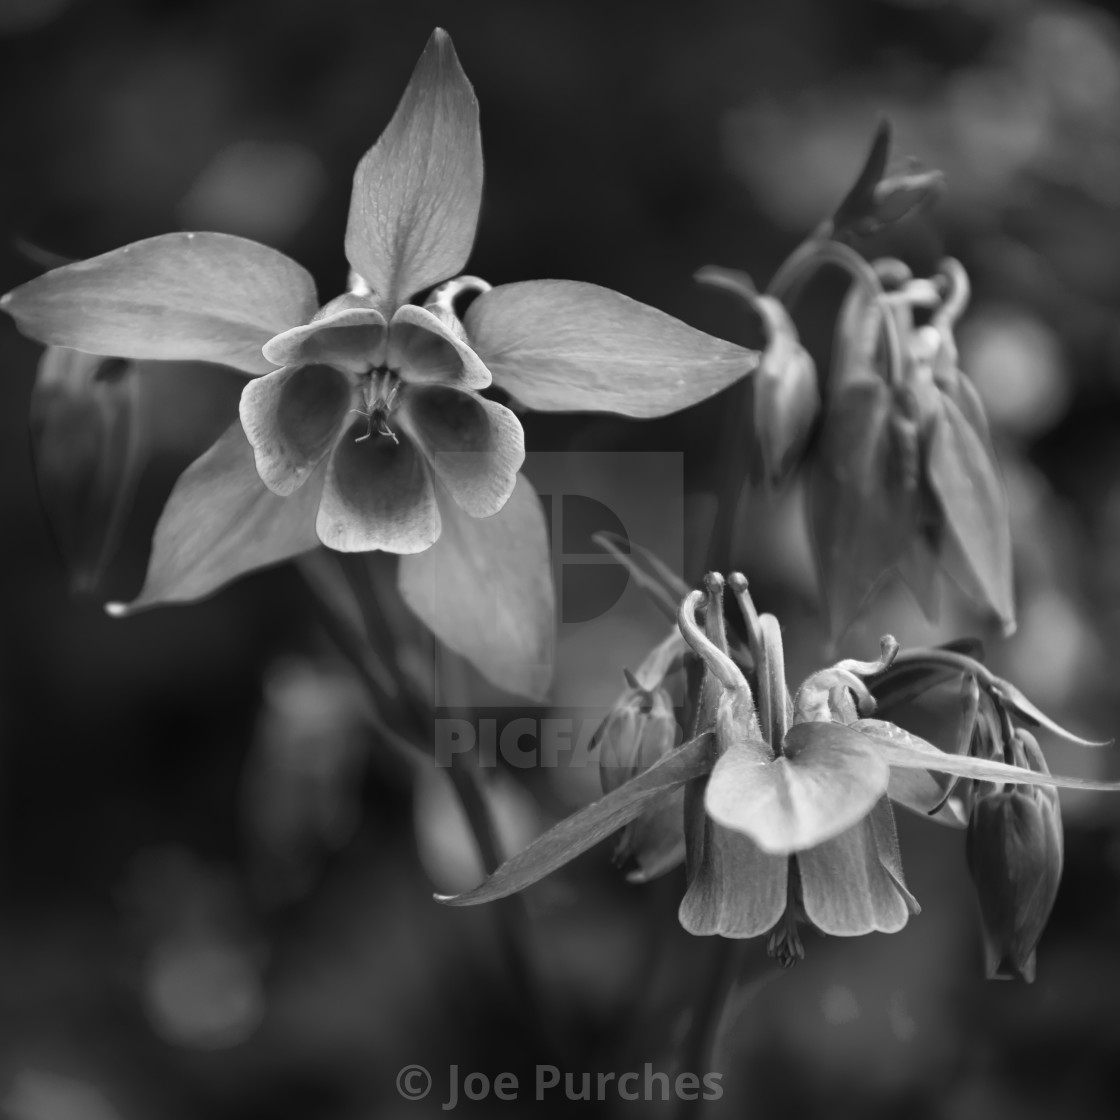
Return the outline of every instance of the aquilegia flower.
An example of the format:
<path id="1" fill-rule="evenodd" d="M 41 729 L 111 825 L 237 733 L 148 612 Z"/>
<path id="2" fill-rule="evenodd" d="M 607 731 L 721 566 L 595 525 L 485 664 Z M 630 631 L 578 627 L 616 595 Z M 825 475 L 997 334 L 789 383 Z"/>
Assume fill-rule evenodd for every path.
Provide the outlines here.
<path id="1" fill-rule="evenodd" d="M 921 785 L 901 779 L 926 772 L 1028 787 L 1074 786 L 1120 790 L 1120 784 L 1048 774 L 1041 765 L 1034 768 L 944 751 L 887 721 L 868 717 L 876 704 L 866 682 L 885 674 L 898 654 L 897 642 L 884 637 L 877 662 L 843 661 L 808 676 L 792 699 L 785 683 L 780 628 L 773 615 L 757 615 L 741 574 L 728 577 L 745 617 L 754 688 L 729 652 L 724 631 L 722 576 L 706 576 L 706 590 L 687 593 L 678 611 L 681 634 L 704 664 L 694 737 L 640 774 L 549 830 L 470 892 L 440 899 L 452 905 L 470 905 L 499 898 L 527 887 L 634 820 L 650 820 L 660 805 L 684 786 L 688 884 L 680 909 L 681 924 L 691 933 L 743 938 L 768 934 L 770 952 L 786 965 L 803 955 L 797 926 L 805 922 L 827 934 L 849 936 L 900 930 L 919 906 L 905 885 L 891 805 L 896 789 L 910 808 Z M 949 651 L 916 651 L 907 658 L 907 669 L 924 675 L 929 669 L 980 672 L 987 695 L 1023 717 L 1042 716 L 1009 685 L 986 673 L 976 662 Z"/>
<path id="2" fill-rule="evenodd" d="M 356 170 L 344 244 L 351 276 L 346 292 L 322 306 L 309 273 L 284 255 L 256 242 L 218 233 L 177 233 L 154 237 L 50 272 L 9 293 L 2 305 L 31 338 L 89 353 L 129 359 L 188 359 L 223 364 L 250 377 L 227 432 L 180 477 L 157 527 L 147 581 L 130 608 L 204 596 L 246 571 L 290 558 L 321 543 L 344 551 L 384 550 L 401 554 L 400 583 L 404 599 L 445 642 L 501 684 L 518 684 L 496 664 L 538 663 L 551 644 L 552 611 L 546 527 L 534 492 L 522 475 L 523 433 L 512 411 L 480 395 L 493 382 L 531 409 L 610 411 L 633 417 L 665 416 L 704 399 L 754 370 L 758 356 L 608 289 L 564 279 L 499 285 L 462 276 L 478 222 L 483 172 L 477 101 L 445 31 L 432 34 L 390 123 Z M 480 293 L 460 321 L 453 300 L 465 288 Z"/>

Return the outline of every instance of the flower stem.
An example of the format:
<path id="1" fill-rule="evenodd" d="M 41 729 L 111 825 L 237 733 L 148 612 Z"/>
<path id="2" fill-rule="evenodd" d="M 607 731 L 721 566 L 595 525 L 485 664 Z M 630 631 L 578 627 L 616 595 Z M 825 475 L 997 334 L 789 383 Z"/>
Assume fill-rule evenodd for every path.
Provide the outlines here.
<path id="1" fill-rule="evenodd" d="M 411 739 L 410 734 L 430 743 L 432 736 L 428 709 L 420 703 L 407 679 L 389 670 L 377 647 L 391 647 L 392 633 L 380 605 L 376 585 L 363 558 L 345 554 L 335 554 L 361 618 L 364 639 L 350 619 L 343 596 L 324 563 L 326 555 L 312 554 L 296 562 L 311 592 L 319 622 L 342 656 L 347 660 L 368 693 L 374 713 L 374 723 L 390 747 L 403 754 L 414 768 L 433 767 L 437 761 Z M 555 1054 L 559 1054 L 526 948 L 530 941 L 528 914 L 520 894 L 496 902 L 492 909 L 498 929 L 500 955 L 508 971 L 510 990 L 527 1024 L 539 1034 L 542 1044 Z M 483 777 L 474 754 L 460 755 L 445 769 L 461 805 L 485 871 L 488 875 L 503 861 L 500 842 L 486 794 Z M 395 730 L 393 724 L 408 726 L 410 735 Z"/>

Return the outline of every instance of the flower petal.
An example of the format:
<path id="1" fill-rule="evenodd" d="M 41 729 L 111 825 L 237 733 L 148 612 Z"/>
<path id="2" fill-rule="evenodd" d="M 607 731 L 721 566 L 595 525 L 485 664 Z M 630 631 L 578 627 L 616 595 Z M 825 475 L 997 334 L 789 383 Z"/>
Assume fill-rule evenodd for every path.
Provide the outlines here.
<path id="1" fill-rule="evenodd" d="M 425 383 L 431 382 L 447 384 L 469 389 L 484 389 L 492 383 L 490 372 L 468 343 L 439 317 L 427 309 L 414 304 L 406 304 L 397 309 L 391 322 L 389 364 L 406 382 Z"/>
<path id="2" fill-rule="evenodd" d="M 324 364 L 352 373 L 363 373 L 384 363 L 388 326 L 380 312 L 371 308 L 346 308 L 279 334 L 267 342 L 263 348 L 264 358 L 278 366 Z"/>
<path id="3" fill-rule="evenodd" d="M 640 775 L 560 822 L 499 868 L 474 890 L 455 896 L 435 895 L 438 901 L 457 906 L 472 905 L 495 900 L 517 892 L 538 881 L 572 860 L 654 806 L 685 783 L 706 773 L 711 766 L 712 744 L 710 734 L 702 734 L 672 752 Z"/>
<path id="4" fill-rule="evenodd" d="M 314 284 L 307 271 L 284 255 L 250 240 L 218 233 L 178 233 L 149 238 L 87 260 L 55 269 L 7 294 L 0 305 L 14 317 L 21 330 L 39 341 L 122 358 L 203 360 L 224 364 L 254 375 L 272 368 L 261 352 L 262 345 L 279 332 L 308 319 L 317 307 Z"/>
<path id="5" fill-rule="evenodd" d="M 470 253 L 475 234 L 481 198 L 483 170 L 477 101 L 446 32 L 437 28 L 429 40 L 390 123 L 356 169 L 345 241 L 346 256 L 353 267 L 374 291 L 387 314 L 409 296 L 461 271 Z"/>
<path id="6" fill-rule="evenodd" d="M 1000 784 L 1050 786 L 1120 792 L 1120 782 L 1043 773 L 1001 762 L 948 753 L 888 722 L 866 718 L 851 725 L 851 730 L 860 732 L 871 740 L 883 758 L 891 767 L 926 770 Z"/>
<path id="7" fill-rule="evenodd" d="M 469 340 L 498 383 L 528 407 L 541 410 L 614 412 L 633 417 L 655 417 L 675 412 L 707 398 L 751 372 L 758 365 L 758 354 L 701 332 L 660 311 L 611 290 L 586 283 L 558 280 L 539 280 L 499 286 L 480 295 L 464 316 Z"/>
<path id="8" fill-rule="evenodd" d="M 892 769 L 887 793 L 890 800 L 914 813 L 941 824 L 955 828 L 967 827 L 967 818 L 964 814 L 963 806 L 954 798 L 946 799 L 954 780 L 951 776 L 915 769 Z"/>
<path id="9" fill-rule="evenodd" d="M 344 374 L 327 365 L 289 366 L 247 383 L 241 394 L 240 415 L 247 437 L 254 449 L 258 473 L 265 485 L 276 494 L 286 496 L 299 488 L 334 444 L 344 423 L 352 399 L 352 386 Z"/>
<path id="10" fill-rule="evenodd" d="M 480 519 L 468 516 L 453 501 L 443 500 L 441 537 L 431 549 L 401 559 L 398 586 L 405 602 L 448 648 L 468 659 L 485 678 L 507 691 L 540 699 L 547 693 L 551 678 L 555 620 L 548 533 L 540 501 L 527 479 L 520 475 L 511 497 L 498 514 Z"/>
<path id="11" fill-rule="evenodd" d="M 161 603 L 196 600 L 210 594 L 238 576 L 255 569 L 271 565 L 317 547 L 315 512 L 321 488 L 321 478 L 315 477 L 291 498 L 278 497 L 266 488 L 257 474 L 252 451 L 239 422 L 234 422 L 207 452 L 190 465 L 175 485 L 157 525 L 146 580 L 138 597 L 128 604 L 109 604 L 108 611 L 118 616 Z"/>
<path id="12" fill-rule="evenodd" d="M 1012 545 L 1007 496 L 987 445 L 951 398 L 942 394 L 940 411 L 934 421 L 927 454 L 927 479 L 944 515 L 943 559 L 965 592 L 991 608 L 1003 625 L 1005 637 L 1014 632 L 1015 622 L 1012 570 Z"/>
<path id="13" fill-rule="evenodd" d="M 398 413 L 401 425 L 412 437 L 455 502 L 471 517 L 488 517 L 502 508 L 511 494 L 525 456 L 523 431 L 517 418 L 509 409 L 470 393 L 442 386 L 410 388 Z"/>
<path id="14" fill-rule="evenodd" d="M 405 554 L 418 553 L 430 547 L 440 535 L 441 520 L 428 467 L 410 438 L 402 433 L 399 442 L 382 433 L 363 440 L 364 426 L 356 423 L 345 433 L 330 458 L 317 524 L 320 541 L 329 547 L 346 552 L 381 550 Z"/>
<path id="15" fill-rule="evenodd" d="M 797 855 L 802 891 L 802 903 L 808 920 L 823 933 L 838 936 L 857 936 L 876 931 L 891 933 L 903 929 L 911 912 L 907 899 L 881 861 L 871 821 L 864 820 L 832 839 Z"/>
<path id="16" fill-rule="evenodd" d="M 678 918 L 686 932 L 698 936 L 718 935 L 735 938 L 758 937 L 776 925 L 786 908 L 790 858 L 765 853 L 745 835 L 722 827 L 708 818 L 701 804 L 690 814 L 687 808 L 689 795 L 702 797 L 702 791 L 689 788 L 686 792 L 686 820 L 692 820 L 688 859 L 690 869 L 688 887 L 679 907 Z"/>
<path id="17" fill-rule="evenodd" d="M 714 767 L 704 800 L 708 814 L 719 824 L 747 835 L 765 851 L 777 855 L 803 851 L 836 837 L 867 815 L 888 787 L 889 770 L 872 744 L 856 732 L 838 723 L 810 722 L 794 725 L 786 736 L 783 755 L 768 761 L 748 745 L 733 742 Z"/>

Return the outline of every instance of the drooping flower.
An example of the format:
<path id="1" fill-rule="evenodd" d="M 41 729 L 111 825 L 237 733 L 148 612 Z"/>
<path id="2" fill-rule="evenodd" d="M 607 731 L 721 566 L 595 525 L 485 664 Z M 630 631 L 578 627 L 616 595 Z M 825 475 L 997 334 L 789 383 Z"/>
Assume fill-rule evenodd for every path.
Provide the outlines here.
<path id="1" fill-rule="evenodd" d="M 300 554 L 321 542 L 337 549 L 401 552 L 400 587 L 411 608 L 447 643 L 501 683 L 519 685 L 499 666 L 547 660 L 553 622 L 546 528 L 532 489 L 518 471 L 524 455 L 522 428 L 511 411 L 479 394 L 493 381 L 530 408 L 611 411 L 634 417 L 665 415 L 698 402 L 753 371 L 758 356 L 608 289 L 563 279 L 495 286 L 458 275 L 470 254 L 478 219 L 483 174 L 477 101 L 446 33 L 436 30 L 427 45 L 392 120 L 356 170 L 344 245 L 351 273 L 347 292 L 321 306 L 308 272 L 273 248 L 216 232 L 161 235 L 49 272 L 6 295 L 2 304 L 24 332 L 42 342 L 124 359 L 190 359 L 227 365 L 248 375 L 238 420 L 181 477 L 157 527 L 146 585 L 130 608 L 201 597 L 246 571 Z M 460 322 L 452 301 L 465 287 L 481 292 Z"/>
<path id="2" fill-rule="evenodd" d="M 981 911 L 986 967 L 988 978 L 1035 980 L 1036 949 L 1055 903 L 1062 872 L 1064 843 L 1057 790 L 1044 787 L 1009 785 L 986 789 L 975 798 L 968 825 L 966 852 Z M 1029 732 L 1020 729 L 1009 745 L 1016 763 L 1044 773 L 1049 771 L 1036 740 Z"/>
<path id="3" fill-rule="evenodd" d="M 753 664 L 754 689 L 726 649 L 722 611 L 723 578 L 709 573 L 705 591 L 691 591 L 680 605 L 681 634 L 704 662 L 696 736 L 641 773 L 549 830 L 468 893 L 436 897 L 451 905 L 471 905 L 500 898 L 531 885 L 630 822 L 642 818 L 683 787 L 685 794 L 688 887 L 680 909 L 681 924 L 691 932 L 738 938 L 770 934 L 769 950 L 785 965 L 802 955 L 798 924 L 807 923 L 826 933 L 844 936 L 901 929 L 918 906 L 905 885 L 890 804 L 893 778 L 901 774 L 945 774 L 976 781 L 1118 790 L 1120 783 L 1051 775 L 1042 770 L 942 750 L 887 721 L 868 716 L 875 702 L 866 682 L 888 671 L 898 652 L 893 639 L 883 638 L 881 658 L 874 662 L 843 661 L 808 676 L 792 699 L 785 685 L 779 626 L 773 616 L 756 614 L 740 574 L 729 577 L 745 617 Z M 980 665 L 952 651 L 913 651 L 908 668 L 982 672 Z M 984 687 L 1013 713 L 1055 727 L 1006 682 L 984 674 Z M 902 781 L 896 787 L 903 803 L 923 811 L 920 786 Z M 937 787 L 933 808 L 944 799 L 944 787 Z"/>

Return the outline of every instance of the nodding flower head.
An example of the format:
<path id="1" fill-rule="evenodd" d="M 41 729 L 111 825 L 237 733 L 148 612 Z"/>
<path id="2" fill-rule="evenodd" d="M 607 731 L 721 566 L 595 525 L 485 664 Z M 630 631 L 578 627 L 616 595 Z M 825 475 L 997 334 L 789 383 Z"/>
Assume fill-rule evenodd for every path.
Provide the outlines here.
<path id="1" fill-rule="evenodd" d="M 874 744 L 848 725 L 870 699 L 863 679 L 885 669 L 897 649 L 893 639 L 884 639 L 882 659 L 873 663 L 843 662 L 808 678 L 792 701 L 785 679 L 781 632 L 775 616 L 756 613 L 743 576 L 734 573 L 728 581 L 744 614 L 756 690 L 729 655 L 723 628 L 723 578 L 709 575 L 705 592 L 692 592 L 681 605 L 681 633 L 704 662 L 708 706 L 701 718 L 713 719 L 718 757 L 702 794 L 689 802 L 690 883 L 681 907 L 681 923 L 691 932 L 744 938 L 770 933 L 769 951 L 786 966 L 804 955 L 797 928 L 804 921 L 829 934 L 848 935 L 901 929 L 918 905 L 905 887 L 886 790 L 890 768 L 877 756 Z"/>

